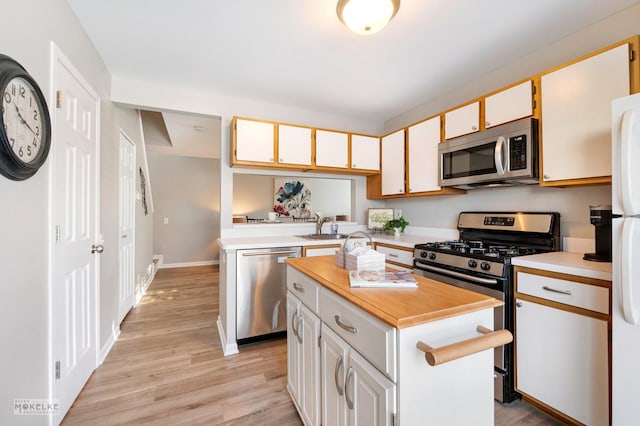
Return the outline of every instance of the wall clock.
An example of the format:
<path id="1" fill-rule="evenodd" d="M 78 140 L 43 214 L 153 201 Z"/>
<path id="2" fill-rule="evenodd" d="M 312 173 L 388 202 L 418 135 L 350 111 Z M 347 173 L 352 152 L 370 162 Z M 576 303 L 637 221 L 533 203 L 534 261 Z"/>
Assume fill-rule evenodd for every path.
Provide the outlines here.
<path id="1" fill-rule="evenodd" d="M 0 92 L 2 99 L 0 121 L 0 173 L 11 180 L 24 180 L 34 175 L 46 160 L 49 151 L 51 140 L 51 125 L 46 101 L 37 83 L 21 65 L 10 57 L 0 54 Z"/>

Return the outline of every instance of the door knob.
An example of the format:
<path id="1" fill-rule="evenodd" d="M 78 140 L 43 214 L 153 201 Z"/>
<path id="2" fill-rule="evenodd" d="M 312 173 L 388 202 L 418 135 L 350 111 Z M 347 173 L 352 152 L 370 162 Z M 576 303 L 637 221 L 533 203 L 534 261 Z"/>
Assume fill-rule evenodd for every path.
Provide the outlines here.
<path id="1" fill-rule="evenodd" d="M 128 237 L 128 234 L 123 234 L 122 237 L 123 239 Z"/>
<path id="2" fill-rule="evenodd" d="M 102 244 L 95 244 L 91 246 L 91 253 L 102 253 L 104 250 L 104 248 Z"/>

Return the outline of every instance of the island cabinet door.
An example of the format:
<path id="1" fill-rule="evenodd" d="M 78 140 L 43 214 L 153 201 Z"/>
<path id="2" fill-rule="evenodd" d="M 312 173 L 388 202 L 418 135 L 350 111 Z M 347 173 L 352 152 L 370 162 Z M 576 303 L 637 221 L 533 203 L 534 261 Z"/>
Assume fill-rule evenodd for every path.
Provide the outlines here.
<path id="1" fill-rule="evenodd" d="M 344 393 L 345 380 L 348 361 L 349 363 L 349 346 L 327 326 L 323 324 L 321 328 L 321 343 L 322 399 L 323 403 L 322 408 L 322 414 L 323 424 L 334 426 L 347 426 L 349 418 Z"/>
<path id="2" fill-rule="evenodd" d="M 300 355 L 301 349 L 296 331 L 299 321 L 299 313 L 300 301 L 288 292 L 287 295 L 287 383 L 288 389 L 294 401 L 297 405 L 300 394 L 300 368 L 301 370 Z"/>
<path id="3" fill-rule="evenodd" d="M 395 424 L 396 389 L 396 385 L 392 382 L 355 351 L 351 351 L 349 357 L 350 361 L 347 372 L 345 388 L 347 405 L 351 402 L 352 406 L 349 412 L 349 424 L 353 425 L 390 426 Z"/>
<path id="4" fill-rule="evenodd" d="M 424 352 L 417 348 L 417 343 L 422 342 L 433 348 L 439 348 L 480 336 L 476 329 L 479 325 L 493 329 L 493 307 L 483 310 L 459 315 L 444 319 L 414 326 L 399 329 L 398 360 L 399 371 L 398 384 L 398 415 L 397 424 L 404 426 L 441 425 L 461 425 L 494 426 L 494 351 L 489 349 L 434 366 L 429 365 L 426 361 Z"/>
<path id="5" fill-rule="evenodd" d="M 318 345 L 320 333 L 320 319 L 315 315 L 305 306 L 301 304 L 299 308 L 300 321 L 297 331 L 301 338 L 300 347 L 301 347 L 300 362 L 300 396 L 299 401 L 300 413 L 305 424 L 311 426 L 320 425 L 321 421 L 320 380 L 320 349 Z"/>

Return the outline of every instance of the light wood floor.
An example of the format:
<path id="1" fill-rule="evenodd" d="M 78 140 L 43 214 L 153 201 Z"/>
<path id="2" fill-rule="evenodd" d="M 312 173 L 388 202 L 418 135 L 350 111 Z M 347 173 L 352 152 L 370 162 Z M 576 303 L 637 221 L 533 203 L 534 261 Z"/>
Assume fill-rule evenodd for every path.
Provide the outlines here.
<path id="1" fill-rule="evenodd" d="M 218 270 L 216 266 L 160 270 L 139 306 L 132 310 L 121 325 L 121 335 L 105 361 L 93 374 L 63 421 L 63 425 L 114 425 L 118 424 L 199 425 L 244 425 L 249 424 L 272 425 L 302 425 L 286 390 L 286 340 L 279 339 L 241 347 L 241 354 L 223 357 L 215 323 L 218 313 Z M 518 402 L 504 406 L 496 403 L 496 425 L 558 425 L 547 417 L 524 403 Z"/>

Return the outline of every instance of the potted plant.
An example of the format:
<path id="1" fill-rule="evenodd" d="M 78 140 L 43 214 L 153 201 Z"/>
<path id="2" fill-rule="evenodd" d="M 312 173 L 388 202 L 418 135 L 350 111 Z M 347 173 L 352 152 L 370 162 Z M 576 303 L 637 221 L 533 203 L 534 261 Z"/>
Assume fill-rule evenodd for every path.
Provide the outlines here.
<path id="1" fill-rule="evenodd" d="M 387 231 L 392 232 L 396 236 L 403 234 L 406 227 L 409 223 L 402 215 L 398 218 L 389 220 L 385 223 L 384 228 Z"/>

